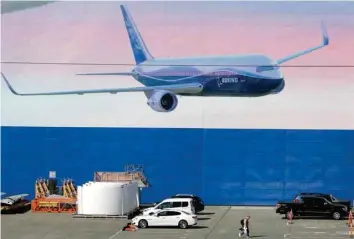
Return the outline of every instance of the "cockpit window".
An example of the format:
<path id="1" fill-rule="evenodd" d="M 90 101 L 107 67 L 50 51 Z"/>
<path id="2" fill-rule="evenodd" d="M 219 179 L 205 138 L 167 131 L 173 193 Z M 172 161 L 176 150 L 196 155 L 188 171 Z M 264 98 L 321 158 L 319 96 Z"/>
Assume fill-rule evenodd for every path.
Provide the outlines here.
<path id="1" fill-rule="evenodd" d="M 256 70 L 257 72 L 261 72 L 275 70 L 279 69 L 279 66 L 274 65 L 270 65 L 268 66 L 258 66 Z"/>

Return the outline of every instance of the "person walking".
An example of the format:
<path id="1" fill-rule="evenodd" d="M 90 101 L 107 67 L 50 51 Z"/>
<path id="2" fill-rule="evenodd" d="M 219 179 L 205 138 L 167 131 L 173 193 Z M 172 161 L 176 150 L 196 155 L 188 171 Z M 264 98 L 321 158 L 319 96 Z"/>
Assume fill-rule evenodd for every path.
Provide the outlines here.
<path id="1" fill-rule="evenodd" d="M 250 238 L 249 223 L 249 221 L 251 217 L 249 216 L 248 216 L 244 218 L 240 221 L 241 226 L 239 234 L 239 237 L 244 236 L 242 235 L 246 234 L 247 238 Z"/>

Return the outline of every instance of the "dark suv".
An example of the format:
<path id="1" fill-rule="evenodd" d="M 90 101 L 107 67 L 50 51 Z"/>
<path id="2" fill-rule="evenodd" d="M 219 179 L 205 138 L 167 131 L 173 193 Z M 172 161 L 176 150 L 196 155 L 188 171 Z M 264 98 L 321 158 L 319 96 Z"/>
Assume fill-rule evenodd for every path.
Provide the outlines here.
<path id="1" fill-rule="evenodd" d="M 283 214 L 288 218 L 290 217 L 290 211 L 292 210 L 294 217 L 299 216 L 314 216 L 327 217 L 331 217 L 336 220 L 339 220 L 347 215 L 350 209 L 346 205 L 329 201 L 323 194 L 302 193 L 295 196 L 294 202 L 278 202 L 277 206 L 276 213 Z"/>
<path id="2" fill-rule="evenodd" d="M 298 195 L 305 196 L 316 196 L 323 197 L 329 201 L 330 202 L 336 204 L 341 204 L 347 206 L 349 211 L 352 207 L 351 202 L 350 200 L 342 200 L 338 199 L 331 194 L 317 193 L 312 192 L 310 193 L 301 193 Z"/>
<path id="3" fill-rule="evenodd" d="M 171 197 L 172 198 L 192 198 L 193 200 L 193 202 L 196 213 L 199 212 L 203 211 L 205 207 L 204 202 L 201 198 L 195 195 L 189 194 L 177 194 Z"/>

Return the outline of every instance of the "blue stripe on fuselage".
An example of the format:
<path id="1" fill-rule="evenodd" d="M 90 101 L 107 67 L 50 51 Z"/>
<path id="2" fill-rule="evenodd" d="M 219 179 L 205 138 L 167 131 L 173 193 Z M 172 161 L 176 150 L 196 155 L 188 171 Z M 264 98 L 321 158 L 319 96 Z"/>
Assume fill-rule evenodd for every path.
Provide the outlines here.
<path id="1" fill-rule="evenodd" d="M 141 71 L 135 78 L 144 85 L 151 86 L 177 84 L 194 83 L 196 82 L 204 84 L 204 89 L 201 95 L 208 96 L 262 96 L 272 93 L 278 93 L 283 89 L 280 87 L 283 83 L 283 78 L 278 78 L 262 77 L 258 74 L 254 74 L 249 72 L 241 71 L 230 68 L 225 68 L 219 69 L 213 72 L 204 73 L 196 67 L 191 66 L 189 67 L 183 67 L 183 72 L 180 67 L 169 67 L 153 71 L 141 73 Z M 277 92 L 274 91 L 281 88 L 281 90 Z"/>
<path id="2" fill-rule="evenodd" d="M 241 75 L 253 78 L 266 79 L 278 79 L 284 77 L 276 76 L 270 76 L 259 74 L 252 72 L 244 70 L 231 68 L 220 68 L 216 69 L 211 67 L 204 67 L 205 69 L 201 70 L 196 67 L 190 66 L 186 67 L 186 66 L 181 67 L 175 66 L 168 67 L 152 70 L 154 66 L 146 66 L 144 67 L 138 66 L 134 69 L 136 73 L 141 76 L 139 81 L 145 85 L 154 86 L 157 81 L 165 82 L 163 84 L 169 83 L 173 82 L 173 84 L 180 83 L 201 82 L 205 78 L 213 77 L 218 76 L 224 77 L 229 76 L 234 76 Z M 196 79 L 200 78 L 202 75 L 202 79 L 198 82 Z"/>

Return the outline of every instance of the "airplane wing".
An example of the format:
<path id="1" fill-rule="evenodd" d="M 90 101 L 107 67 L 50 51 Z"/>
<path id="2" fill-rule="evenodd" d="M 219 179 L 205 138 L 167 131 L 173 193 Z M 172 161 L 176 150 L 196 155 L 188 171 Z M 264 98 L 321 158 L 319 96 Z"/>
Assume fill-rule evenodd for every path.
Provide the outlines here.
<path id="1" fill-rule="evenodd" d="M 4 204 L 11 205 L 15 203 L 17 201 L 29 195 L 30 194 L 17 194 L 19 195 L 15 195 L 2 199 L 1 198 L 1 203 Z"/>
<path id="2" fill-rule="evenodd" d="M 166 85 L 154 86 L 140 87 L 122 88 L 100 89 L 85 90 L 69 91 L 48 92 L 30 93 L 18 93 L 11 85 L 3 73 L 1 74 L 6 84 L 12 93 L 16 95 L 23 96 L 33 96 L 56 95 L 75 95 L 73 94 L 82 95 L 87 94 L 104 93 L 108 93 L 113 94 L 127 92 L 150 92 L 156 90 L 165 90 L 173 92 L 177 94 L 180 93 L 197 93 L 202 92 L 203 88 L 202 84 L 198 83 L 190 83 L 182 84 Z"/>
<path id="3" fill-rule="evenodd" d="M 293 59 L 304 55 L 319 49 L 328 45 L 329 45 L 329 38 L 327 32 L 326 26 L 325 26 L 324 22 L 321 22 L 322 30 L 322 43 L 319 45 L 308 49 L 288 56 L 280 59 L 277 61 L 279 65 L 280 64 L 289 61 Z"/>
<path id="4" fill-rule="evenodd" d="M 130 72 L 123 72 L 119 73 L 85 73 L 75 74 L 78 75 L 101 75 L 101 76 L 105 75 L 109 75 L 124 76 L 130 76 L 134 75 Z"/>
<path id="5" fill-rule="evenodd" d="M 1 199 L 1 204 L 11 205 L 14 204 L 14 201 L 8 198 L 4 198 L 6 199 Z"/>

